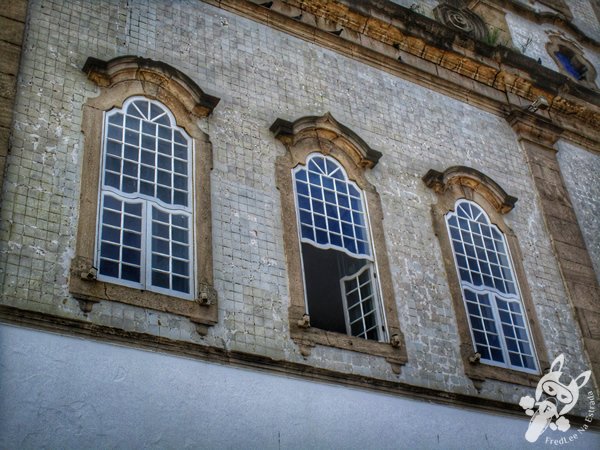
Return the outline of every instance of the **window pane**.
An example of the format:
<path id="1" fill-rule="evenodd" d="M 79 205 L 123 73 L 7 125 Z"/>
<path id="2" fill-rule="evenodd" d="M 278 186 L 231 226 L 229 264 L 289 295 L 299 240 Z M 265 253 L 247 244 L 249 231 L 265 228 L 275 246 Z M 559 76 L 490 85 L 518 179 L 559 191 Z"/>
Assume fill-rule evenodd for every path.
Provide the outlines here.
<path id="1" fill-rule="evenodd" d="M 340 247 L 353 254 L 370 256 L 370 250 L 367 231 L 364 226 L 367 222 L 365 217 L 359 190 L 355 188 L 351 182 L 345 179 L 340 165 L 335 161 L 322 155 L 313 155 L 308 160 L 306 166 L 294 172 L 297 194 L 298 209 L 306 211 L 299 216 L 303 225 L 302 232 L 302 238 L 313 240 L 319 244 Z M 348 192 L 355 196 L 354 202 L 349 201 Z M 340 239 L 340 230 L 347 238 Z M 312 203 L 308 202 L 306 197 L 311 197 Z M 321 229 L 308 231 L 313 227 Z M 342 220 L 341 229 L 338 219 Z M 308 218 L 307 214 L 311 215 L 312 221 Z M 356 242 L 359 238 L 362 242 Z"/>
<path id="2" fill-rule="evenodd" d="M 532 356 L 532 348 L 525 325 L 520 300 L 514 285 L 511 265 L 503 235 L 495 225 L 490 224 L 486 214 L 475 204 L 461 199 L 457 204 L 456 210 L 447 215 L 448 232 L 456 258 L 458 271 L 463 287 L 463 294 L 477 350 L 482 354 L 482 359 L 505 363 L 510 367 L 518 363 L 518 367 L 523 367 L 522 356 L 527 355 Z M 485 292 L 474 293 L 465 287 L 474 285 Z M 509 302 L 498 297 L 498 293 L 511 295 Z M 509 361 L 505 361 L 503 350 L 512 352 Z M 491 306 L 491 301 L 496 301 L 497 310 Z M 497 333 L 501 328 L 503 336 Z"/>
<path id="3" fill-rule="evenodd" d="M 139 267 L 131 266 L 123 263 L 122 268 L 122 278 L 126 280 L 137 282 L 141 281 L 140 280 L 140 269 Z"/>
<path id="4" fill-rule="evenodd" d="M 190 288 L 189 285 L 189 279 L 187 278 L 176 276 L 172 276 L 172 289 L 180 292 L 189 293 Z"/>
<path id="5" fill-rule="evenodd" d="M 174 259 L 172 262 L 172 271 L 177 274 L 180 275 L 189 276 L 189 264 L 187 261 L 183 261 Z"/>
<path id="6" fill-rule="evenodd" d="M 111 277 L 118 278 L 119 274 L 119 263 L 111 261 L 105 259 L 101 259 L 100 264 L 99 273 L 103 275 Z"/>
<path id="7" fill-rule="evenodd" d="M 103 242 L 101 245 L 101 253 L 103 257 L 108 258 L 114 260 L 119 260 L 120 256 L 120 248 L 118 245 L 114 245 L 107 242 Z"/>
<path id="8" fill-rule="evenodd" d="M 170 288 L 169 281 L 169 276 L 168 274 L 155 271 L 152 271 L 152 285 L 159 287 L 168 289 Z"/>

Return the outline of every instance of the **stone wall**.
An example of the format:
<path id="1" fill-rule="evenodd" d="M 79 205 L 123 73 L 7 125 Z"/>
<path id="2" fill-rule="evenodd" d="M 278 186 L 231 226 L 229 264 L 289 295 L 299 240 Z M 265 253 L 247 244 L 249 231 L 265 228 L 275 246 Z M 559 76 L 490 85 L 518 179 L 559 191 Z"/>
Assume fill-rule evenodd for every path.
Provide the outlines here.
<path id="1" fill-rule="evenodd" d="M 4 304 L 173 339 L 303 363 L 317 367 L 459 393 L 479 395 L 461 368 L 456 322 L 438 242 L 432 230 L 430 207 L 437 199 L 420 179 L 430 169 L 442 170 L 453 165 L 468 165 L 491 177 L 520 202 L 506 218 L 519 240 L 529 284 L 550 358 L 564 352 L 573 374 L 588 366 L 541 215 L 528 168 L 512 129 L 502 118 L 286 34 L 195 0 L 174 3 L 150 0 L 133 4 L 123 1 L 67 3 L 57 0 L 31 1 L 28 32 L 15 112 L 14 145 L 8 163 L 0 225 L 0 282 Z M 107 60 L 129 54 L 164 61 L 188 75 L 205 91 L 222 99 L 205 125 L 213 145 L 212 201 L 215 287 L 219 295 L 219 322 L 202 338 L 187 319 L 104 301 L 85 316 L 68 292 L 67 281 L 77 227 L 82 149 L 81 108 L 86 98 L 97 95 L 97 89 L 80 70 L 88 56 Z M 320 346 L 305 360 L 289 337 L 287 314 L 289 299 L 279 194 L 275 187 L 275 158 L 286 150 L 268 130 L 277 117 L 289 120 L 329 112 L 384 155 L 378 165 L 366 175 L 381 195 L 387 248 L 390 260 L 400 324 L 404 332 L 409 360 L 398 377 L 383 359 Z M 517 404 L 523 388 L 488 380 L 479 396 Z"/>
<path id="2" fill-rule="evenodd" d="M 0 53 L 2 57 L 0 61 L 0 186 L 2 185 L 7 155 L 10 147 L 9 140 L 12 122 L 17 80 L 27 11 L 27 0 L 15 0 L 4 5 L 0 11 Z"/>
<path id="3" fill-rule="evenodd" d="M 599 155 L 579 148 L 565 141 L 560 141 L 558 156 L 561 172 L 576 214 L 597 276 L 600 282 L 600 161 Z"/>

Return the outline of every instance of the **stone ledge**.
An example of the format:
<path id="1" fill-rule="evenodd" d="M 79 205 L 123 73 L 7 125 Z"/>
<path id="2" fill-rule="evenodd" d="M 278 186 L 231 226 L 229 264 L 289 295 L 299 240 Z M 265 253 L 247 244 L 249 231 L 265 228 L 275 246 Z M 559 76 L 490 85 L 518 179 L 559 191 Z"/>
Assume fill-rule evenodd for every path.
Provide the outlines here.
<path id="1" fill-rule="evenodd" d="M 393 395 L 400 395 L 419 400 L 471 408 L 475 410 L 488 411 L 526 419 L 519 405 L 472 395 L 448 392 L 420 386 L 368 377 L 315 367 L 305 364 L 275 359 L 265 356 L 203 345 L 189 342 L 178 341 L 145 333 L 134 332 L 95 324 L 81 320 L 21 309 L 0 304 L 0 323 L 4 323 L 79 337 L 90 338 L 105 342 L 114 343 L 144 350 L 164 352 L 168 354 L 239 367 L 259 369 L 284 375 L 387 393 Z M 600 430 L 600 423 L 596 422 L 591 425 L 592 429 Z M 581 416 L 567 416 L 571 420 Z"/>

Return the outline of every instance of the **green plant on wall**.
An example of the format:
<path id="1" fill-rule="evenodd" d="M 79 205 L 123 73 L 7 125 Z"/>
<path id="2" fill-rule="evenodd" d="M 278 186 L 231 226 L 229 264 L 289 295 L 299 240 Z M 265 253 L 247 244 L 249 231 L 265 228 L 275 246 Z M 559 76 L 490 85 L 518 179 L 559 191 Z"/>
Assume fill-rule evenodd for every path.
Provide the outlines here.
<path id="1" fill-rule="evenodd" d="M 490 28 L 484 39 L 484 42 L 491 46 L 494 46 L 499 45 L 499 40 L 501 31 L 499 28 L 495 27 L 490 27 Z"/>

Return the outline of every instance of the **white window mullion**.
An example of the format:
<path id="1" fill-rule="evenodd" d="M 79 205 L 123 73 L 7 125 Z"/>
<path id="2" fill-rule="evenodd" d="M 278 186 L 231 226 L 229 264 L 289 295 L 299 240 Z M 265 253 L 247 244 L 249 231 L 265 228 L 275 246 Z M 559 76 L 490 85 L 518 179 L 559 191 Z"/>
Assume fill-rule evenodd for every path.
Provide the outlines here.
<path id="1" fill-rule="evenodd" d="M 513 367 L 510 358 L 508 351 L 508 347 L 506 341 L 498 308 L 496 295 L 491 292 L 488 294 L 490 297 L 490 302 L 492 306 L 492 310 L 497 329 L 501 347 L 502 353 L 505 360 L 506 367 Z"/>
<path id="2" fill-rule="evenodd" d="M 142 240 L 144 249 L 143 251 L 145 264 L 144 274 L 145 278 L 143 284 L 147 290 L 151 290 L 152 282 L 152 241 L 153 237 L 152 232 L 152 205 L 146 201 L 143 204 L 143 209 L 144 219 L 146 220 L 145 227 L 145 237 L 147 238 Z"/>

